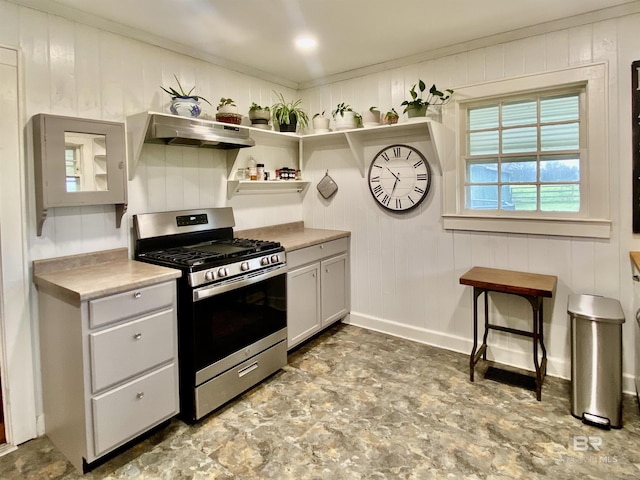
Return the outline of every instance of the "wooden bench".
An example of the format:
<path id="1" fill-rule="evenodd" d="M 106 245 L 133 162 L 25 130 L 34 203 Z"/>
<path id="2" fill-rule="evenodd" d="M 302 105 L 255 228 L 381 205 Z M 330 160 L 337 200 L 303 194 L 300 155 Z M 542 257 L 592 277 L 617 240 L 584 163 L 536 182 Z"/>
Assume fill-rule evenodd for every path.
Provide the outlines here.
<path id="1" fill-rule="evenodd" d="M 481 267 L 474 267 L 460 277 L 460 284 L 472 286 L 474 298 L 473 329 L 474 340 L 473 349 L 470 355 L 470 380 L 474 382 L 474 369 L 481 356 L 486 361 L 487 337 L 490 329 L 526 336 L 533 339 L 533 357 L 535 369 L 536 393 L 537 400 L 541 401 L 541 390 L 546 372 L 547 355 L 544 344 L 543 323 L 543 298 L 552 297 L 557 283 L 556 276 Z M 515 295 L 525 298 L 531 304 L 533 313 L 533 331 L 526 331 L 489 323 L 488 316 L 488 292 L 496 292 Z M 478 297 L 484 293 L 484 314 L 485 326 L 482 344 L 478 350 Z M 542 353 L 541 362 L 538 358 L 538 344 Z"/>

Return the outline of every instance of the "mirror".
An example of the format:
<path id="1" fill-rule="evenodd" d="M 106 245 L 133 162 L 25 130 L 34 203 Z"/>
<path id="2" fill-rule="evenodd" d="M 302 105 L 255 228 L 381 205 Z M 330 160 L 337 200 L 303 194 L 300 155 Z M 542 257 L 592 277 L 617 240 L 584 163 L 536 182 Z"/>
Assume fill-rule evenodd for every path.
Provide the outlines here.
<path id="1" fill-rule="evenodd" d="M 42 234 L 42 227 L 47 215 L 47 209 L 53 207 L 112 204 L 116 205 L 116 226 L 120 227 L 121 218 L 126 210 L 127 195 L 126 186 L 126 169 L 124 124 L 120 123 L 43 114 L 37 114 L 32 119 L 36 189 L 36 208 L 38 212 L 38 235 Z"/>
<path id="2" fill-rule="evenodd" d="M 106 136 L 101 134 L 93 134 L 77 132 L 64 132 L 65 150 L 65 158 L 66 192 L 95 191 L 108 191 L 108 179 L 106 161 L 107 161 Z"/>

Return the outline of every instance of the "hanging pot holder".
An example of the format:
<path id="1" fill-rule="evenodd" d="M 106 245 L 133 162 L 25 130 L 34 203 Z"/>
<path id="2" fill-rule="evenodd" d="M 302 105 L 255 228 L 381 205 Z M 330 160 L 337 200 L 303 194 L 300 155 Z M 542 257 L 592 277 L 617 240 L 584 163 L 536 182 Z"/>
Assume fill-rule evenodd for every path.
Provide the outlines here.
<path id="1" fill-rule="evenodd" d="M 327 170 L 324 176 L 317 185 L 318 192 L 324 197 L 322 198 L 328 199 L 332 197 L 337 191 L 338 187 L 334 180 L 329 175 Z"/>

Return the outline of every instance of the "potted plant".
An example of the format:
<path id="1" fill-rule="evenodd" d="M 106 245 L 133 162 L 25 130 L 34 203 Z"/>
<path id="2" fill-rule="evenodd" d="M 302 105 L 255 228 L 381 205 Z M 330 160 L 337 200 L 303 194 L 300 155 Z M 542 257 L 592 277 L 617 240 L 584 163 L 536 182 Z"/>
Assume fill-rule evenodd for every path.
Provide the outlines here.
<path id="1" fill-rule="evenodd" d="M 251 122 L 252 126 L 259 128 L 268 128 L 268 123 L 271 117 L 270 107 L 266 106 L 261 106 L 252 101 L 249 111 L 249 118 Z"/>
<path id="2" fill-rule="evenodd" d="M 295 132 L 298 125 L 302 129 L 306 127 L 309 121 L 307 113 L 298 106 L 303 102 L 299 99 L 293 102 L 286 102 L 281 92 L 276 94 L 276 95 L 278 101 L 271 106 L 271 110 L 273 122 L 277 123 L 281 132 Z"/>
<path id="3" fill-rule="evenodd" d="M 216 120 L 223 123 L 240 124 L 242 120 L 242 115 L 237 113 L 237 107 L 232 99 L 228 98 L 222 97 L 217 107 Z"/>
<path id="4" fill-rule="evenodd" d="M 446 104 L 450 99 L 454 91 L 450 89 L 447 89 L 443 92 L 438 90 L 434 83 L 430 89 L 427 96 L 424 100 L 422 97 L 426 87 L 425 83 L 420 79 L 418 83 L 413 85 L 409 92 L 413 100 L 406 100 L 401 103 L 405 108 L 403 113 L 407 113 L 409 118 L 418 117 L 425 117 L 429 105 L 440 106 Z M 418 87 L 419 92 L 416 91 L 416 87 Z"/>
<path id="5" fill-rule="evenodd" d="M 325 116 L 325 111 L 320 112 L 322 113 L 317 113 L 313 116 L 312 121 L 313 127 L 315 133 L 324 133 L 329 132 L 329 125 L 330 119 Z"/>
<path id="6" fill-rule="evenodd" d="M 381 112 L 375 106 L 371 106 L 368 110 L 362 113 L 362 122 L 364 127 L 370 127 L 380 125 Z"/>
<path id="7" fill-rule="evenodd" d="M 336 105 L 336 109 L 332 111 L 332 115 L 336 124 L 336 129 L 339 130 L 352 129 L 357 128 L 358 124 L 358 119 L 359 115 L 354 112 L 351 107 L 343 102 Z"/>
<path id="8" fill-rule="evenodd" d="M 198 101 L 202 100 L 211 105 L 211 104 L 206 98 L 192 94 L 196 86 L 193 87 L 186 93 L 176 75 L 173 74 L 178 86 L 178 91 L 172 87 L 166 88 L 161 86 L 161 89 L 167 93 L 172 97 L 172 102 L 170 106 L 170 110 L 172 114 L 177 115 L 196 118 L 200 115 L 201 111 Z"/>
<path id="9" fill-rule="evenodd" d="M 389 125 L 398 123 L 399 115 L 395 110 L 396 109 L 392 108 L 390 110 L 386 112 L 382 120 L 383 120 L 383 124 L 387 124 Z"/>

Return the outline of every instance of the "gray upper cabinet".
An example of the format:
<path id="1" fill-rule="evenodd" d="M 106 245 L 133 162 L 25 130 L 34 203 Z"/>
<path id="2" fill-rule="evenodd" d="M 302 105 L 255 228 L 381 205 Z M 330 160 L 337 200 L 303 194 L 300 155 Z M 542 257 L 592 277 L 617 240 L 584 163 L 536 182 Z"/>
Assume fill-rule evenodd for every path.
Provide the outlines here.
<path id="1" fill-rule="evenodd" d="M 124 124 L 120 123 L 45 114 L 37 114 L 32 119 L 36 191 L 36 206 L 38 219 L 37 232 L 39 237 L 42 233 L 42 228 L 49 208 L 92 205 L 114 204 L 116 209 L 116 226 L 120 227 L 122 217 L 127 207 L 127 188 L 125 131 Z"/>

